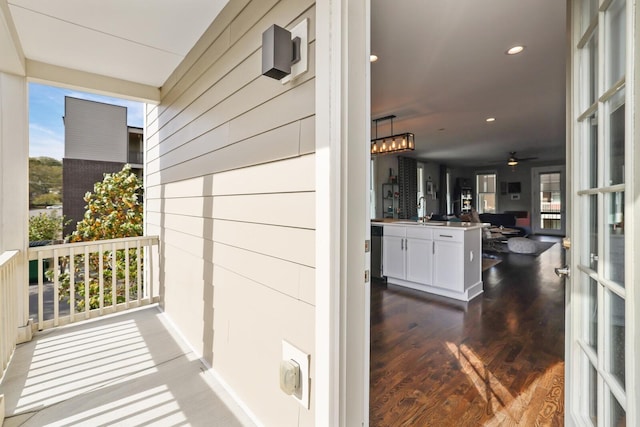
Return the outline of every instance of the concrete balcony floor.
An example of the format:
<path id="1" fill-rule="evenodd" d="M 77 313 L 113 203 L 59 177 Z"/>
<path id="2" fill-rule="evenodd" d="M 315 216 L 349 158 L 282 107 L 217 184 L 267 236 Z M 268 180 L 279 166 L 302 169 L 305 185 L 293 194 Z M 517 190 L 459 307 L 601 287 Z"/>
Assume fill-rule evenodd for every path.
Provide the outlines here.
<path id="1" fill-rule="evenodd" d="M 6 376 L 0 387 L 0 393 L 5 395 L 6 417 L 3 427 L 26 426 L 103 426 L 107 425 L 140 426 L 254 426 L 252 422 L 228 395 L 197 357 L 174 331 L 156 305 L 143 308 L 47 331 L 37 334 L 32 341 L 18 346 Z"/>

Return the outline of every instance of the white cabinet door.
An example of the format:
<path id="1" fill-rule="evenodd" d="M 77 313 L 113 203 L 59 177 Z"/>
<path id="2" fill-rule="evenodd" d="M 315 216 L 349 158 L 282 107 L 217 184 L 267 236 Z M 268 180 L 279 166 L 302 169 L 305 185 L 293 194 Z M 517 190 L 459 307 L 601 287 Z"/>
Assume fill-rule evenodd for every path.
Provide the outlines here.
<path id="1" fill-rule="evenodd" d="M 393 277 L 401 279 L 405 279 L 405 256 L 404 237 L 383 235 L 383 275 L 389 277 Z"/>
<path id="2" fill-rule="evenodd" d="M 430 285 L 432 281 L 433 244 L 433 240 L 413 239 L 409 237 L 406 241 L 406 280 L 426 285 Z"/>
<path id="3" fill-rule="evenodd" d="M 462 243 L 446 241 L 435 240 L 435 251 L 433 259 L 433 285 L 438 287 L 445 288 L 461 292 L 464 292 L 464 256 L 464 249 Z"/>

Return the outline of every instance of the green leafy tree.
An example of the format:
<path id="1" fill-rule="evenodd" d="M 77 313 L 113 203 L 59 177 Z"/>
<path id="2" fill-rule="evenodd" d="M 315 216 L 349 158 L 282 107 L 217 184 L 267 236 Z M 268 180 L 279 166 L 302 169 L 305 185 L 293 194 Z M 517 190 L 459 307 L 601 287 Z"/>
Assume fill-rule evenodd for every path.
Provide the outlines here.
<path id="1" fill-rule="evenodd" d="M 140 236 L 143 232 L 142 180 L 132 173 L 128 164 L 121 171 L 113 174 L 105 174 L 103 181 L 95 184 L 93 192 L 85 195 L 84 199 L 87 204 L 83 219 L 77 223 L 76 229 L 69 237 L 69 242 L 91 241 Z M 90 309 L 99 308 L 99 254 L 93 253 L 86 259 L 81 255 L 75 257 L 74 264 L 76 307 L 81 312 L 85 307 L 85 281 L 88 281 Z M 112 280 L 114 269 L 116 276 L 116 302 L 120 303 L 126 300 L 125 250 L 116 250 L 115 263 L 111 252 L 103 252 L 103 260 L 104 305 L 112 305 Z M 135 298 L 137 294 L 137 263 L 143 261 L 137 259 L 136 249 L 129 249 L 129 277 L 130 297 Z M 64 265 L 60 277 L 60 300 L 70 297 L 70 274 Z M 89 277 L 84 277 L 84 262 L 89 262 Z"/>
<path id="2" fill-rule="evenodd" d="M 44 212 L 29 218 L 29 241 L 36 241 L 60 239 L 62 237 L 63 221 L 63 217 L 58 215 L 55 211 L 48 214 Z"/>
<path id="3" fill-rule="evenodd" d="M 50 194 L 57 195 L 57 202 L 47 204 L 59 204 L 62 197 L 62 161 L 47 157 L 36 157 L 29 159 L 29 194 L 30 206 L 45 206 L 47 203 L 36 202 L 36 199 L 41 196 Z"/>
<path id="4" fill-rule="evenodd" d="M 70 237 L 70 242 L 89 241 L 138 236 L 142 235 L 143 227 L 142 181 L 131 170 L 130 165 L 125 165 L 121 171 L 113 174 L 105 174 L 103 181 L 95 184 L 93 193 L 86 193 L 84 199 L 86 203 L 84 217 L 77 225 L 75 230 Z"/>
<path id="5" fill-rule="evenodd" d="M 49 193 L 41 194 L 33 197 L 32 203 L 34 207 L 42 207 L 61 204 L 62 202 L 61 198 L 59 194 Z"/>

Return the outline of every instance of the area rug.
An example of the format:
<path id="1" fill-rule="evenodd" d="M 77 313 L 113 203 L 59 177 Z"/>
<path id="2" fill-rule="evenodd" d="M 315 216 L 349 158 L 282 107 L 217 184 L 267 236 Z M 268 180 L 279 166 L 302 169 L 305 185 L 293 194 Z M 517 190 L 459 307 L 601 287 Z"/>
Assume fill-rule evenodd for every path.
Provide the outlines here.
<path id="1" fill-rule="evenodd" d="M 482 270 L 483 272 L 496 265 L 502 262 L 502 260 L 501 259 L 491 258 L 487 258 L 483 257 L 482 262 Z"/>
<path id="2" fill-rule="evenodd" d="M 483 251 L 487 252 L 508 253 L 514 253 L 509 251 L 508 247 L 506 243 L 501 243 L 499 244 L 493 244 L 489 246 L 483 245 Z M 535 241 L 537 248 L 536 252 L 532 253 L 524 254 L 520 254 L 518 255 L 537 256 L 544 252 L 556 243 L 554 242 Z"/>

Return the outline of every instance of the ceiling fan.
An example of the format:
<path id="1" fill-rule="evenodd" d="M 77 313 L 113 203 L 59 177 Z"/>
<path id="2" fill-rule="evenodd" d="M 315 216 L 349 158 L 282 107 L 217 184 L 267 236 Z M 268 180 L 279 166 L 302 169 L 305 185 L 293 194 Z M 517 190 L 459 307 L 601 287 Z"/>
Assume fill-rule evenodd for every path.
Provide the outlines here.
<path id="1" fill-rule="evenodd" d="M 510 166 L 516 166 L 519 162 L 533 160 L 537 159 L 537 157 L 532 157 L 520 158 L 516 157 L 516 152 L 512 151 L 507 161 L 507 165 Z"/>

